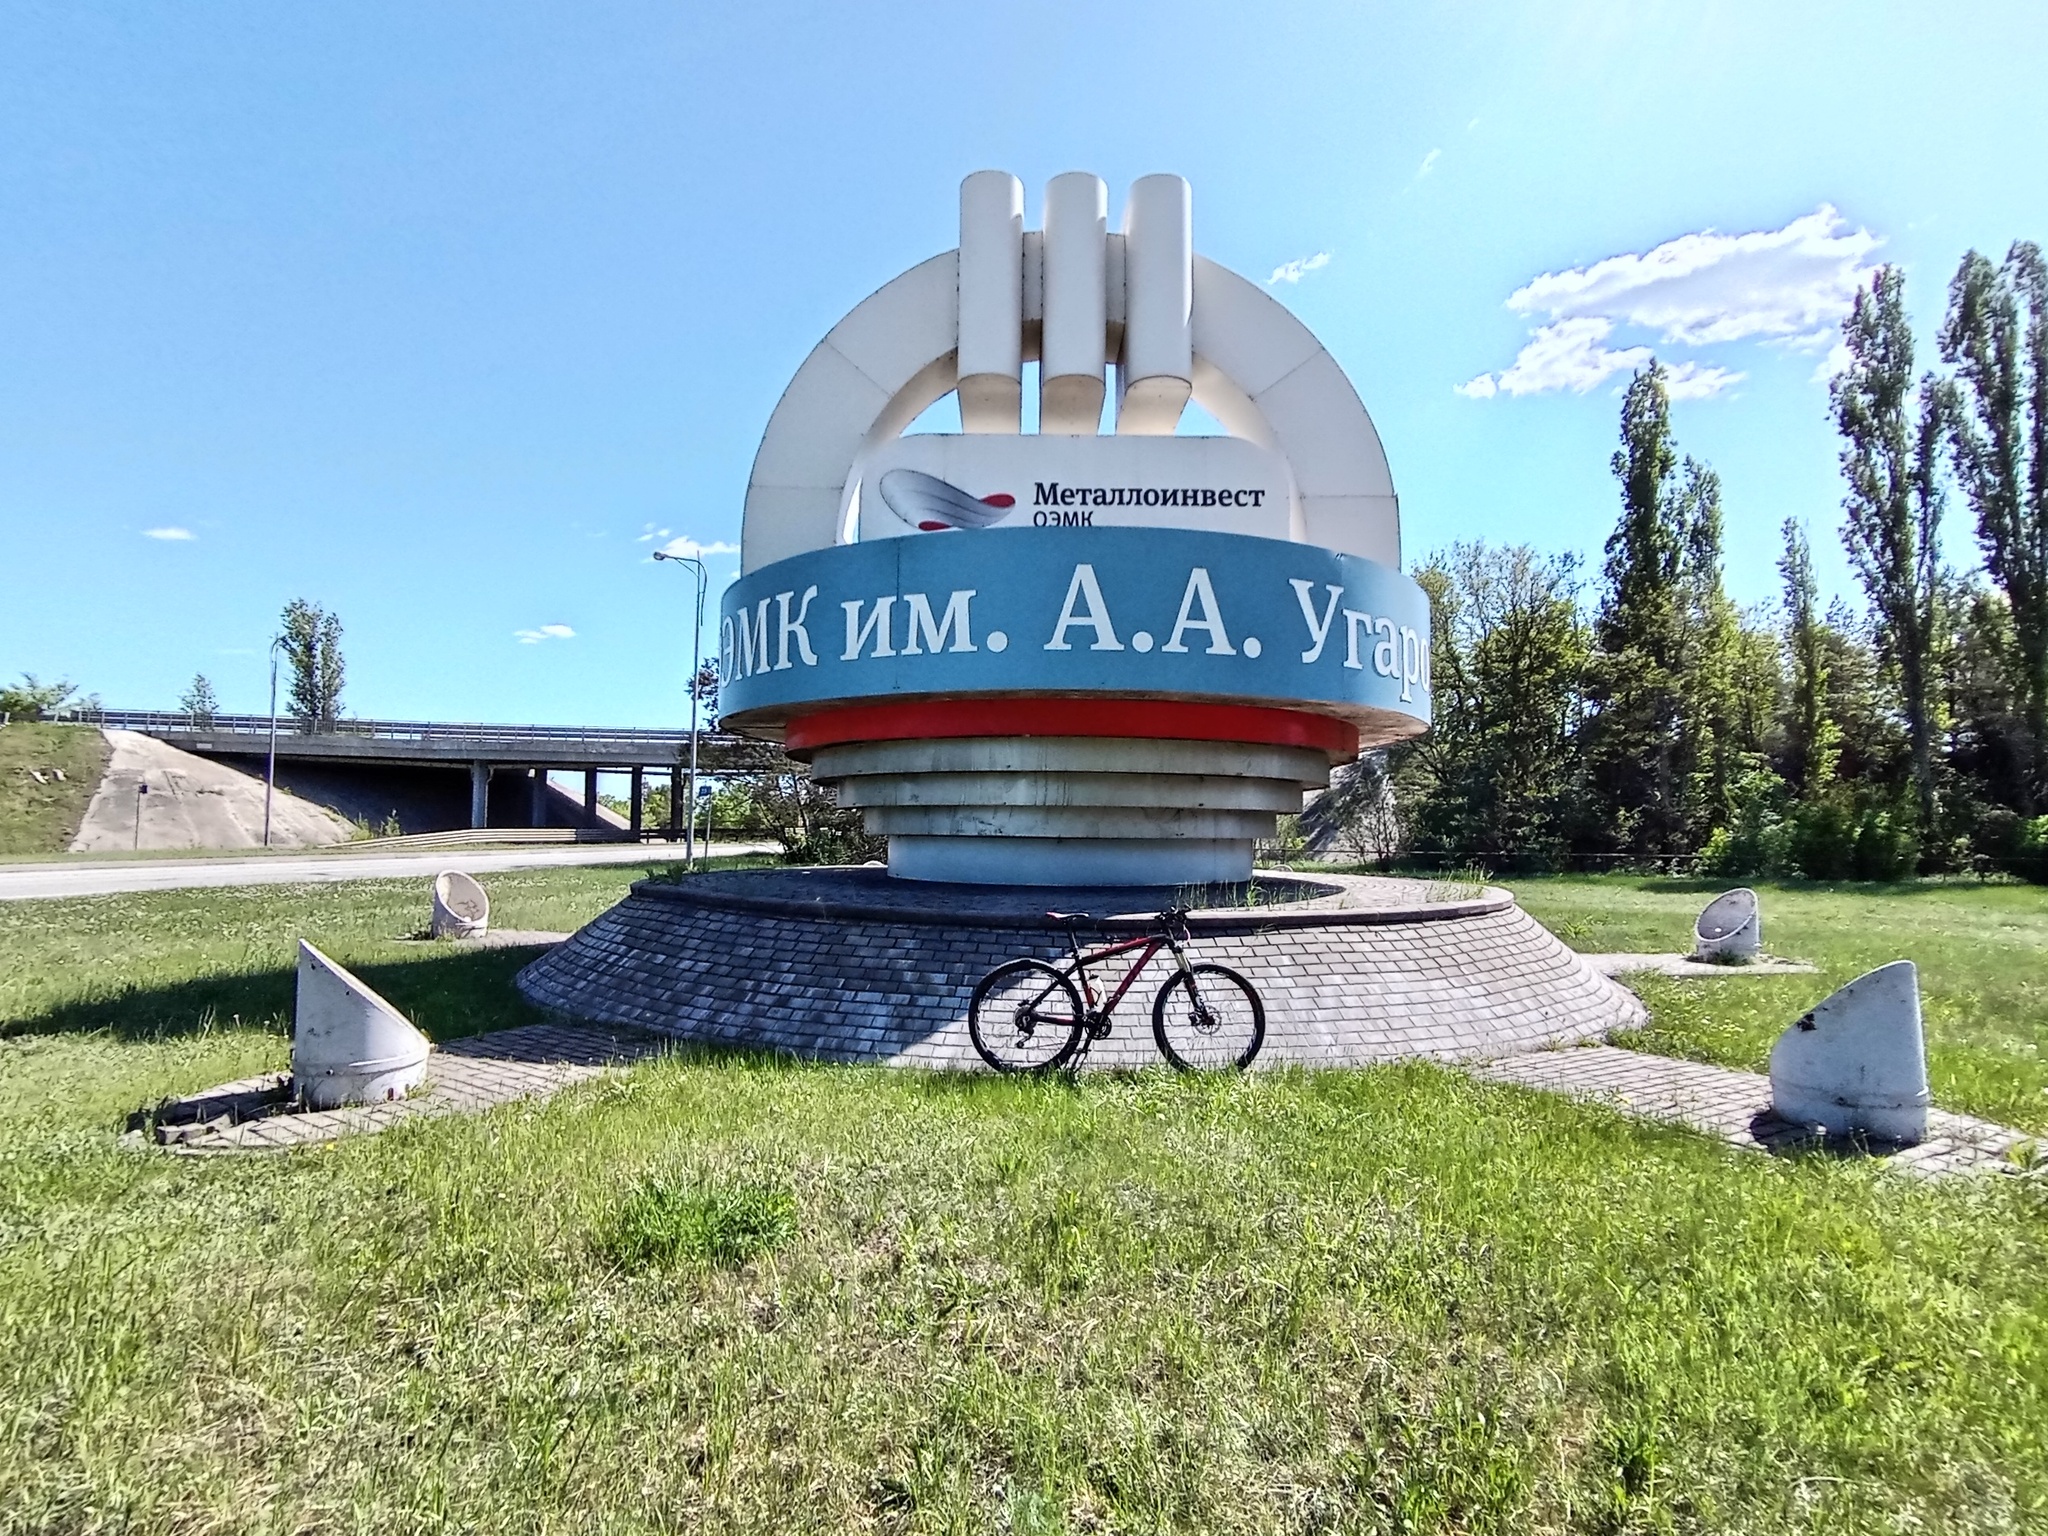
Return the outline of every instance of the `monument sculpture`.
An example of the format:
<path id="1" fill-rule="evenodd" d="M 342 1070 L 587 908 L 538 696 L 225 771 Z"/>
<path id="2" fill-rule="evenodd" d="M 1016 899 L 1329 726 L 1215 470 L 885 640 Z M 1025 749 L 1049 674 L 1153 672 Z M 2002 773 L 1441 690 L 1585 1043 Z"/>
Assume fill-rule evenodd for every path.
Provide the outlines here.
<path id="1" fill-rule="evenodd" d="M 833 326 L 799 366 L 768 421 L 745 496 L 739 577 L 724 596 L 719 623 L 721 725 L 782 744 L 888 842 L 888 867 L 723 871 L 651 881 L 519 973 L 519 988 L 535 1005 L 574 1017 L 801 1055 L 955 1068 L 979 1065 L 967 1024 L 976 981 L 1001 962 L 1070 959 L 1069 914 L 1118 954 L 1176 908 L 1202 954 L 1242 974 L 1265 1013 L 1257 1066 L 1483 1056 L 1599 1037 L 1643 1022 L 1642 1005 L 1521 912 L 1507 891 L 1370 877 L 1253 870 L 1254 845 L 1360 751 L 1417 736 L 1430 724 L 1430 614 L 1424 591 L 1403 573 L 1400 511 L 1380 438 L 1349 380 L 1312 334 L 1263 288 L 1194 253 L 1189 186 L 1173 175 L 1138 179 L 1112 232 L 1107 187 L 1087 173 L 1052 178 L 1039 230 L 1026 230 L 1019 180 L 987 170 L 961 184 L 958 244 L 890 280 Z M 1150 1031 L 1089 1027 L 1089 1067 L 1137 1067 L 1156 1060 Z M 960 432 L 905 432 L 947 394 L 958 398 Z M 1183 431 L 1192 403 L 1222 434 Z"/>
<path id="2" fill-rule="evenodd" d="M 1119 233 L 1108 229 L 1105 183 L 1080 172 L 1047 185 L 1042 230 L 1025 230 L 1020 181 L 989 170 L 962 183 L 959 247 L 909 270 L 856 306 L 810 353 L 775 408 L 754 464 L 742 525 L 742 578 L 726 593 L 720 622 L 721 718 L 729 729 L 779 740 L 886 838 L 896 877 L 997 884 L 1164 883 L 1248 879 L 1254 843 L 1359 750 L 1418 735 L 1429 723 L 1429 612 L 1423 591 L 1400 571 L 1399 507 L 1377 432 L 1346 376 L 1310 332 L 1266 291 L 1193 252 L 1189 185 L 1177 176 L 1144 176 L 1130 188 Z M 902 436 L 903 428 L 948 391 L 958 393 L 962 433 Z M 1226 429 L 1225 437 L 1177 433 L 1190 400 Z M 1022 432 L 1026 368 L 1037 364 L 1037 431 Z"/>

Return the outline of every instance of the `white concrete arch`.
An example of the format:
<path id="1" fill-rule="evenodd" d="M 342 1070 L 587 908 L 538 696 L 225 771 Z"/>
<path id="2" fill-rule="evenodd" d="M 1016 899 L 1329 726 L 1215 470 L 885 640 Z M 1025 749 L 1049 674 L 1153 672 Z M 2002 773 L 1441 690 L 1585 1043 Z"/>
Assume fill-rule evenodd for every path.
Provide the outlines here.
<path id="1" fill-rule="evenodd" d="M 849 539 L 861 461 L 872 446 L 898 437 L 918 414 L 956 387 L 959 331 L 958 250 L 933 257 L 877 290 L 840 321 L 804 360 L 772 414 L 750 476 L 742 532 L 742 569 L 746 571 Z M 1306 327 L 1263 288 L 1197 255 L 1192 270 L 1193 398 L 1231 434 L 1270 448 L 1287 460 L 1295 479 L 1300 511 L 1297 538 L 1400 568 L 1399 505 L 1379 436 L 1347 376 Z M 1116 359 L 1122 340 L 1124 306 L 1121 290 L 1110 296 L 1103 348 L 1105 366 Z M 1032 359 L 1038 351 L 1035 305 L 1026 297 L 1022 357 Z M 1111 283 L 1121 289 L 1121 249 L 1110 263 Z"/>
<path id="2" fill-rule="evenodd" d="M 862 450 L 870 440 L 896 437 L 925 408 L 955 388 L 958 321 L 957 251 L 949 251 L 913 267 L 863 300 L 818 343 L 792 378 L 770 418 L 750 475 L 742 527 L 742 573 L 840 541 L 844 490 Z"/>

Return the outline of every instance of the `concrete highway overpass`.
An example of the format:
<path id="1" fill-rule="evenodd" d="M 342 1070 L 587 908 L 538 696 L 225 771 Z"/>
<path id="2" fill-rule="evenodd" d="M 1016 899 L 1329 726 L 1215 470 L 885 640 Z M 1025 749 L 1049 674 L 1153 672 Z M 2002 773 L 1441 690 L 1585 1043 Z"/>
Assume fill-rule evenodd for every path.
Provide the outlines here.
<path id="1" fill-rule="evenodd" d="M 381 776 L 423 781 L 467 773 L 469 827 L 547 825 L 563 794 L 549 785 L 548 774 L 582 771 L 584 824 L 598 825 L 598 774 L 624 774 L 629 780 L 630 827 L 641 831 L 648 774 L 667 777 L 675 787 L 689 771 L 690 731 L 348 719 L 321 731 L 302 731 L 289 719 L 277 720 L 275 740 L 281 780 Z M 270 716 L 216 714 L 202 725 L 183 712 L 110 710 L 67 713 L 67 721 L 141 733 L 198 756 L 217 758 L 260 773 L 271 744 Z M 698 764 L 701 774 L 724 775 L 794 768 L 775 744 L 707 729 L 698 735 Z M 671 818 L 678 816 L 685 795 L 671 789 Z"/>

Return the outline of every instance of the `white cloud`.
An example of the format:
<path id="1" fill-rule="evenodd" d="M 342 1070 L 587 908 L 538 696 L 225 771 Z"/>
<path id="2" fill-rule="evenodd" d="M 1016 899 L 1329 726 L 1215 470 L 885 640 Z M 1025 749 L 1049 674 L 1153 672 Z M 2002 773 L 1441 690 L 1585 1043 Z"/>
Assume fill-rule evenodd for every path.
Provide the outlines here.
<path id="1" fill-rule="evenodd" d="M 154 540 L 174 542 L 186 542 L 195 541 L 197 536 L 191 530 L 177 526 L 167 526 L 144 530 L 144 536 Z"/>
<path id="2" fill-rule="evenodd" d="M 1469 398 L 1486 399 L 1500 393 L 1517 396 L 1567 390 L 1583 395 L 1616 374 L 1638 370 L 1651 362 L 1652 350 L 1644 346 L 1614 348 L 1607 345 L 1614 323 L 1603 318 L 1582 316 L 1541 327 L 1524 346 L 1513 364 L 1498 375 L 1484 373 L 1454 389 Z M 1747 374 L 1687 361 L 1666 366 L 1667 390 L 1672 399 L 1706 398 L 1720 393 L 1745 379 Z"/>
<path id="3" fill-rule="evenodd" d="M 1499 391 L 1514 396 L 1566 390 L 1584 394 L 1616 373 L 1642 367 L 1652 356 L 1648 347 L 1609 348 L 1606 344 L 1614 323 L 1604 318 L 1585 317 L 1564 320 L 1539 328 L 1521 350 L 1513 364 L 1493 380 Z M 1484 398 L 1468 385 L 1465 392 Z"/>
<path id="4" fill-rule="evenodd" d="M 1643 253 L 1613 256 L 1584 267 L 1540 275 L 1508 297 L 1508 307 L 1524 314 L 1547 314 L 1552 320 L 1596 316 L 1658 332 L 1665 342 L 1698 346 L 1757 337 L 1782 339 L 1836 326 L 1872 270 L 1864 260 L 1882 241 L 1864 228 L 1850 232 L 1836 209 L 1825 203 L 1813 213 L 1794 220 L 1781 229 L 1727 236 L 1710 229 L 1681 236 Z"/>
<path id="5" fill-rule="evenodd" d="M 1419 180 L 1430 175 L 1441 156 L 1441 148 L 1432 148 L 1425 156 L 1421 162 L 1415 174 L 1415 179 Z"/>
<path id="6" fill-rule="evenodd" d="M 1453 390 L 1473 399 L 1489 399 L 1499 393 L 1517 396 L 1567 390 L 1583 395 L 1612 376 L 1646 367 L 1654 354 L 1645 346 L 1611 348 L 1606 344 L 1613 327 L 1610 321 L 1590 317 L 1557 322 L 1539 329 L 1525 345 L 1511 367 L 1497 375 L 1484 373 Z M 1687 361 L 1666 366 L 1667 393 L 1671 399 L 1709 398 L 1741 382 L 1747 374 Z"/>
<path id="7" fill-rule="evenodd" d="M 723 541 L 701 544 L 687 535 L 672 537 L 660 549 L 661 554 L 683 558 L 701 559 L 707 556 L 735 554 L 740 553 L 738 545 Z M 661 530 L 665 537 L 669 530 Z"/>
<path id="8" fill-rule="evenodd" d="M 520 629 L 513 632 L 519 643 L 528 645 L 541 643 L 548 640 L 574 638 L 576 632 L 569 625 L 556 623 L 543 625 L 535 629 Z"/>
<path id="9" fill-rule="evenodd" d="M 1710 365 L 1702 365 L 1691 362 L 1681 362 L 1666 367 L 1667 396 L 1674 400 L 1707 398 L 1720 393 L 1743 381 L 1748 374 Z"/>
<path id="10" fill-rule="evenodd" d="M 636 537 L 636 542 L 648 542 L 668 539 L 672 535 L 672 530 L 665 528 L 657 528 L 654 523 L 650 522 L 644 525 L 642 533 Z"/>
<path id="11" fill-rule="evenodd" d="M 1834 350 L 1815 377 L 1823 380 L 1839 369 L 1839 324 L 1873 269 L 1866 259 L 1883 241 L 1865 228 L 1850 229 L 1834 207 L 1826 204 L 1778 229 L 1728 235 L 1709 229 L 1675 238 L 1642 253 L 1628 253 L 1535 278 L 1508 296 L 1508 308 L 1544 320 L 1509 368 L 1456 387 L 1471 399 L 1569 389 L 1582 394 L 1615 373 L 1642 367 L 1652 355 L 1648 345 L 1609 346 L 1617 326 L 1652 335 L 1664 347 L 1697 347 L 1751 341 L 1803 353 Z M 1746 373 L 1716 364 L 1666 358 L 1673 399 L 1696 399 L 1721 394 L 1746 378 Z"/>
<path id="12" fill-rule="evenodd" d="M 1332 259 L 1332 253 L 1325 249 L 1305 258 L 1293 260 L 1275 268 L 1265 284 L 1270 287 L 1281 282 L 1297 284 L 1305 274 L 1317 271 L 1327 266 Z"/>
<path id="13" fill-rule="evenodd" d="M 1854 359 L 1846 342 L 1837 335 L 1828 351 L 1818 364 L 1809 381 L 1813 383 L 1829 383 L 1837 376 L 1848 369 Z"/>

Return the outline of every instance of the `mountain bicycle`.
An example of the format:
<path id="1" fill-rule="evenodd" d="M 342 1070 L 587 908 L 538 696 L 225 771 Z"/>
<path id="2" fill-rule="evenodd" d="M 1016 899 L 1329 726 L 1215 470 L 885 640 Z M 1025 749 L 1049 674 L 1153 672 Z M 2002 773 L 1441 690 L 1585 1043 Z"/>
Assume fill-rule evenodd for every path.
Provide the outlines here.
<path id="1" fill-rule="evenodd" d="M 969 1007 L 969 1034 L 980 1057 L 999 1073 L 1048 1073 L 1059 1069 L 1111 1032 L 1113 1014 L 1142 971 L 1163 948 L 1171 951 L 1175 968 L 1153 998 L 1153 1034 L 1162 1056 L 1180 1071 L 1242 1070 L 1255 1058 L 1265 1035 L 1263 1003 L 1249 980 L 1225 966 L 1188 960 L 1188 908 L 1172 908 L 1157 914 L 1153 933 L 1083 953 L 1077 929 L 1096 921 L 1088 913 L 1047 913 L 1064 925 L 1072 959 L 1058 966 L 1039 959 L 1013 959 L 988 972 L 975 987 Z M 1142 950 L 1107 996 L 1100 996 L 1088 972 L 1097 965 Z"/>

